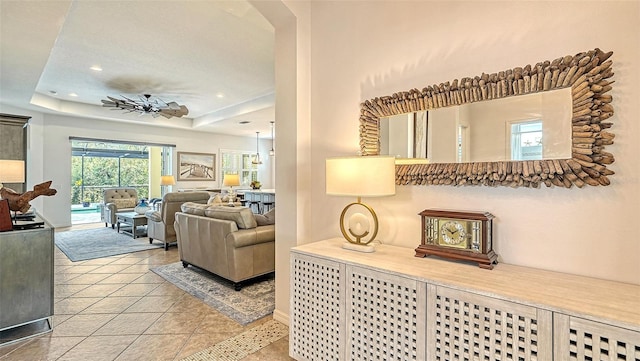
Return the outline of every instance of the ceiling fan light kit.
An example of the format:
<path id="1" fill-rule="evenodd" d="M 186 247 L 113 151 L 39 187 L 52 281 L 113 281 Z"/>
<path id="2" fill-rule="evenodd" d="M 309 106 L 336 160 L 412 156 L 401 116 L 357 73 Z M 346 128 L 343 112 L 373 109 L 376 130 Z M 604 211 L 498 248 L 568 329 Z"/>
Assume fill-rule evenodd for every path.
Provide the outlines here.
<path id="1" fill-rule="evenodd" d="M 172 117 L 179 117 L 186 116 L 189 112 L 186 106 L 178 104 L 179 103 L 173 101 L 168 103 L 156 97 L 152 98 L 150 94 L 139 95 L 139 100 L 132 99 L 125 96 L 121 95 L 121 99 L 109 96 L 106 97 L 109 99 L 103 99 L 102 102 L 103 107 L 109 107 L 117 109 L 125 110 L 125 113 L 137 112 L 141 115 L 150 114 L 154 117 L 162 116 L 168 119 Z"/>

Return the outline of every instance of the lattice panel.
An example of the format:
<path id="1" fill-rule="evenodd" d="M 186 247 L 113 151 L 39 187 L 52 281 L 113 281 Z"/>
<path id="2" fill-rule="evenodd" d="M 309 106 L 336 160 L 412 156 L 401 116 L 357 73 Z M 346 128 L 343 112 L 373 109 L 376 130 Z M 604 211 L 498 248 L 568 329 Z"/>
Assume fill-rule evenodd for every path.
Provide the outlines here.
<path id="1" fill-rule="evenodd" d="M 352 360 L 417 360 L 418 350 L 418 311 L 417 281 L 353 267 L 347 267 L 347 359 Z M 427 301 L 423 294 L 422 301 Z M 419 340 L 424 343 L 424 338 Z"/>
<path id="2" fill-rule="evenodd" d="M 294 255 L 291 268 L 291 278 L 292 290 L 290 350 L 297 359 L 316 360 L 340 360 L 340 301 L 341 297 L 340 274 L 340 268 L 338 264 L 300 255 Z"/>
<path id="3" fill-rule="evenodd" d="M 556 332 L 560 331 L 563 338 L 562 342 L 568 342 L 568 347 L 565 346 L 563 355 L 558 355 L 562 360 L 597 361 L 611 360 L 622 361 L 640 361 L 640 332 L 636 332 L 574 317 L 570 317 L 569 325 L 568 329 L 558 330 Z"/>
<path id="4" fill-rule="evenodd" d="M 551 359 L 551 347 L 543 347 L 543 352 L 539 354 L 539 343 L 544 340 L 550 344 L 551 340 L 551 333 L 541 336 L 537 313 L 535 308 L 460 291 L 456 291 L 441 287 L 437 287 L 437 294 L 429 299 L 434 301 L 435 317 L 429 322 L 428 327 L 436 327 L 432 332 L 434 345 L 430 359 L 443 361 L 458 360 L 479 360 L 490 361 L 495 360 L 546 361 Z M 549 313 L 548 322 L 550 326 L 551 318 Z"/>

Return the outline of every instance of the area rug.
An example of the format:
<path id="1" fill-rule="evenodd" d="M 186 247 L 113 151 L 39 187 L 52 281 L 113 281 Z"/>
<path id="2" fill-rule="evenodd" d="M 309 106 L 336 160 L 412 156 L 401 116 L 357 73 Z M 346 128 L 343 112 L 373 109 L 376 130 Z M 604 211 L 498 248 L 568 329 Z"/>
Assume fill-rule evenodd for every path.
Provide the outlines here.
<path id="1" fill-rule="evenodd" d="M 282 338 L 288 334 L 288 327 L 280 322 L 274 320 L 270 320 L 261 325 L 248 330 L 240 334 L 194 354 L 182 359 L 181 361 L 235 361 L 240 360 L 248 355 L 257 351 Z"/>
<path id="2" fill-rule="evenodd" d="M 197 298 L 240 324 L 245 325 L 272 313 L 275 307 L 275 282 L 273 274 L 263 276 L 254 282 L 244 285 L 241 291 L 235 291 L 233 283 L 194 266 L 183 267 L 181 261 L 153 268 L 151 270 L 173 284 Z"/>
<path id="3" fill-rule="evenodd" d="M 153 244 L 149 244 L 148 238 L 140 238 L 133 239 L 131 236 L 120 233 L 109 227 L 102 228 L 57 232 L 55 234 L 55 244 L 72 262 L 105 257 L 135 252 L 163 247 L 162 243 L 157 242 Z"/>

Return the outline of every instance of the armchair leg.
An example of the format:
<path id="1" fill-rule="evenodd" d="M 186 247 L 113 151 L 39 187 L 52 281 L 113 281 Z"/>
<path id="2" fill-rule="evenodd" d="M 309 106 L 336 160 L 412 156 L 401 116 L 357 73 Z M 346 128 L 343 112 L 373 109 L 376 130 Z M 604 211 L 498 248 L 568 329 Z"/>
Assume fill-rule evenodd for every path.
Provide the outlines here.
<path id="1" fill-rule="evenodd" d="M 111 227 L 113 229 L 115 229 L 115 224 L 112 224 Z"/>
<path id="2" fill-rule="evenodd" d="M 167 243 L 166 241 L 164 244 L 164 250 L 167 251 L 168 251 L 169 245 L 168 241 Z"/>
<path id="3" fill-rule="evenodd" d="M 183 261 L 182 260 L 182 264 L 184 268 L 187 268 L 189 264 L 187 262 Z"/>
<path id="4" fill-rule="evenodd" d="M 149 243 L 152 244 L 153 242 L 153 238 L 149 237 Z"/>

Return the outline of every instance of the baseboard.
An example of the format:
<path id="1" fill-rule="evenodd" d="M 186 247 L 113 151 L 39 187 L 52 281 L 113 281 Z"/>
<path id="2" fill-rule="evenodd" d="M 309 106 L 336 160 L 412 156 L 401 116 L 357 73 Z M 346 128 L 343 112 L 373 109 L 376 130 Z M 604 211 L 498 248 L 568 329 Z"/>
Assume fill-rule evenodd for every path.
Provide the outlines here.
<path id="1" fill-rule="evenodd" d="M 289 326 L 289 321 L 290 323 L 289 316 L 289 315 L 283 312 L 278 310 L 274 310 L 273 317 L 273 319 L 286 325 Z"/>

